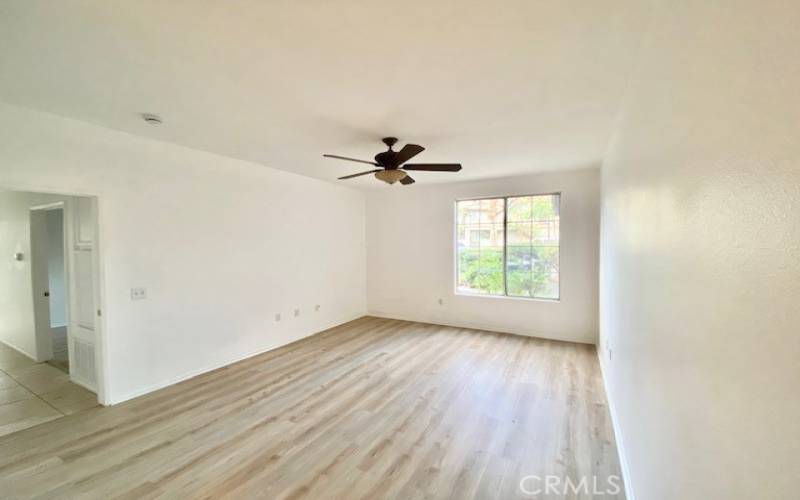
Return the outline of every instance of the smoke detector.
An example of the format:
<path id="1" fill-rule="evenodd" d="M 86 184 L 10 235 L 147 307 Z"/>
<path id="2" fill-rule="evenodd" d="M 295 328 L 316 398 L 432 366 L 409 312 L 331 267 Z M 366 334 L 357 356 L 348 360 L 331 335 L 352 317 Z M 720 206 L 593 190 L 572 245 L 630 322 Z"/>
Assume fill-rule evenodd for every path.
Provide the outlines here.
<path id="1" fill-rule="evenodd" d="M 146 113 L 144 113 L 141 115 L 145 122 L 152 125 L 158 125 L 162 124 L 162 119 L 158 116 L 154 114 Z"/>

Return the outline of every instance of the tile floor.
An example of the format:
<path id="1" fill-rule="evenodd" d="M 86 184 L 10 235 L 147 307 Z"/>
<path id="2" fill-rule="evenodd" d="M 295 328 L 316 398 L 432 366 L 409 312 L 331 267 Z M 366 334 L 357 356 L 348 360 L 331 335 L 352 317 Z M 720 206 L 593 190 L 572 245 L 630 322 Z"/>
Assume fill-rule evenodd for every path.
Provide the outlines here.
<path id="1" fill-rule="evenodd" d="M 86 389 L 71 382 L 68 375 L 57 368 L 46 363 L 37 363 L 13 349 L 0 343 L 0 436 L 40 424 L 78 411 L 97 406 L 96 395 Z"/>
<path id="2" fill-rule="evenodd" d="M 47 363 L 57 368 L 66 373 L 69 373 L 68 350 L 68 345 L 66 327 L 53 327 L 51 329 L 53 352 L 53 359 L 47 361 Z"/>

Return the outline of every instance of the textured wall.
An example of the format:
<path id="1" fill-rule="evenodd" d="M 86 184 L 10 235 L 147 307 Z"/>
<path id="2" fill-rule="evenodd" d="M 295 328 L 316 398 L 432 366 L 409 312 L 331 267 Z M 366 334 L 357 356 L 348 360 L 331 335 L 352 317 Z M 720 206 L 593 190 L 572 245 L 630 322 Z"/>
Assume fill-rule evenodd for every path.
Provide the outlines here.
<path id="1" fill-rule="evenodd" d="M 664 1 L 644 46 L 639 70 L 634 77 L 617 134 L 604 165 L 601 254 L 601 346 L 607 385 L 629 472 L 629 482 L 638 500 L 796 499 L 800 472 L 800 333 L 800 51 L 800 1 Z"/>

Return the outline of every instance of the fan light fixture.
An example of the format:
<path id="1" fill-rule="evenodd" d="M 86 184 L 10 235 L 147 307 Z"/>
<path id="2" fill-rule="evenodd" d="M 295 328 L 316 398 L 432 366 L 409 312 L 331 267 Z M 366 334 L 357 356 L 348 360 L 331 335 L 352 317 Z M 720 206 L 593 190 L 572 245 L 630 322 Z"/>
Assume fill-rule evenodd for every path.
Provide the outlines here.
<path id="1" fill-rule="evenodd" d="M 415 183 L 415 179 L 406 171 L 459 172 L 463 166 L 456 163 L 421 163 L 413 164 L 407 162 L 426 149 L 416 144 L 407 144 L 398 151 L 392 149 L 399 139 L 392 137 L 386 137 L 381 140 L 389 149 L 375 155 L 374 161 L 365 160 L 337 155 L 323 154 L 324 157 L 366 164 L 377 168 L 344 176 L 338 179 L 343 180 L 373 174 L 379 180 L 391 185 L 399 182 L 403 185 L 410 185 Z"/>
<path id="2" fill-rule="evenodd" d="M 401 170 L 381 170 L 383 171 L 376 172 L 375 175 L 376 178 L 385 182 L 389 184 L 393 184 L 398 181 L 406 177 L 407 173 Z"/>

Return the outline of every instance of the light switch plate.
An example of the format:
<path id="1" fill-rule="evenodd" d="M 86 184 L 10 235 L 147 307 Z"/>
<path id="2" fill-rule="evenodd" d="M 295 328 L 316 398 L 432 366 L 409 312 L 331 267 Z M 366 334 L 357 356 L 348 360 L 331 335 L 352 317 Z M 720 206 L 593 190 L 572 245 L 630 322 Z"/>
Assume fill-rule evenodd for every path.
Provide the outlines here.
<path id="1" fill-rule="evenodd" d="M 146 288 L 142 287 L 133 287 L 135 288 L 131 288 L 131 300 L 143 300 L 147 298 L 147 292 Z"/>

